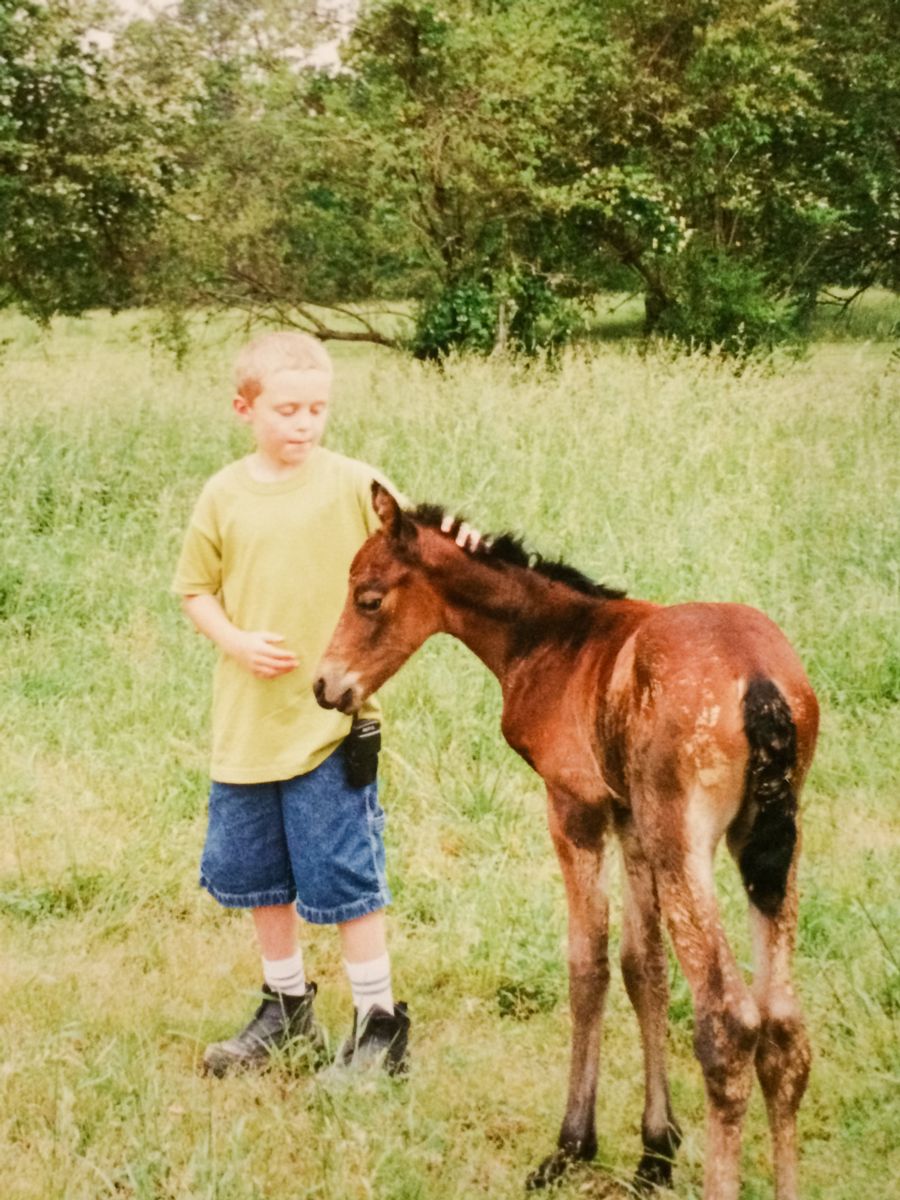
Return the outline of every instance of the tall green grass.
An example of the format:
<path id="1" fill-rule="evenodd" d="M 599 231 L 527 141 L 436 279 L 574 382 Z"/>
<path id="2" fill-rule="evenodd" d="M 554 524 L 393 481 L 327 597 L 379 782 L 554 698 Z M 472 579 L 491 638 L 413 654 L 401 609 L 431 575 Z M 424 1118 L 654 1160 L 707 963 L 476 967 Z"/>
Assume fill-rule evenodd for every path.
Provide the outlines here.
<path id="1" fill-rule="evenodd" d="M 205 1041 L 228 1033 L 249 1013 L 259 968 L 246 916 L 221 912 L 195 885 L 204 824 L 210 647 L 188 630 L 167 590 L 184 523 L 202 481 L 247 445 L 229 415 L 229 361 L 239 339 L 224 326 L 210 328 L 182 371 L 150 349 L 139 316 L 58 322 L 46 338 L 18 318 L 4 317 L 0 491 L 0 1047 L 0 1173 L 6 1198 L 437 1199 L 519 1196 L 526 1171 L 552 1146 L 563 1109 L 568 1046 L 563 897 L 544 822 L 540 782 L 501 744 L 497 685 L 458 643 L 436 638 L 386 687 L 387 747 L 384 758 L 395 984 L 414 1012 L 413 1072 L 405 1085 L 378 1079 L 331 1092 L 287 1061 L 263 1077 L 210 1083 L 195 1071 Z M 458 360 L 437 369 L 373 350 L 339 347 L 330 446 L 380 465 L 407 495 L 465 512 L 484 530 L 515 529 L 536 549 L 652 600 L 734 599 L 762 606 L 799 646 L 824 705 L 823 735 L 806 797 L 798 982 L 817 1057 L 802 1120 L 804 1195 L 811 1200 L 883 1195 L 900 1170 L 896 1143 L 900 977 L 897 937 L 898 495 L 900 370 L 887 341 L 839 333 L 800 362 L 732 369 L 718 359 L 643 352 L 626 339 L 569 354 L 556 367 Z M 600 1164 L 575 1172 L 561 1196 L 622 1196 L 638 1157 L 641 1075 L 636 1024 L 617 981 L 608 1006 L 599 1104 Z M 687 1133 L 676 1176 L 679 1197 L 700 1195 L 703 1089 L 691 1051 L 691 1008 L 684 982 L 673 968 L 672 1067 L 675 1101 Z M 322 1019 L 336 1038 L 347 1027 L 351 1007 L 332 930 L 310 930 L 307 968 L 320 983 Z M 757 1097 L 747 1122 L 745 1197 L 771 1195 L 765 1116 Z M 748 958 L 741 891 L 728 864 L 721 863 L 723 907 L 741 962 Z"/>

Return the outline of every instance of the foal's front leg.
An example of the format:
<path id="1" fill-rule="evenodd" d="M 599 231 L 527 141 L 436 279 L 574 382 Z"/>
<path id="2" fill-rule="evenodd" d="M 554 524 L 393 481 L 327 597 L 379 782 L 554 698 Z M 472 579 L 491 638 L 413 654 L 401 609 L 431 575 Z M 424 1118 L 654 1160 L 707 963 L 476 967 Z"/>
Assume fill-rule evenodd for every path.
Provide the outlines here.
<path id="1" fill-rule="evenodd" d="M 644 1057 L 645 1101 L 641 1130 L 643 1149 L 634 1184 L 636 1191 L 647 1191 L 656 1186 L 671 1186 L 673 1159 L 681 1139 L 681 1131 L 673 1115 L 667 1079 L 666 1048 L 668 1007 L 668 964 L 662 937 L 660 908 L 653 874 L 637 835 L 631 814 L 620 809 L 616 815 L 616 826 L 622 851 L 624 871 L 624 900 L 621 965 L 625 985 L 639 1022 Z"/>
<path id="2" fill-rule="evenodd" d="M 572 1034 L 570 1073 L 567 1107 L 558 1140 L 558 1150 L 548 1158 L 528 1177 L 527 1186 L 532 1189 L 546 1186 L 563 1173 L 571 1161 L 592 1159 L 596 1153 L 595 1110 L 602 1011 L 609 982 L 608 945 L 608 897 L 604 855 L 609 818 L 608 804 L 589 805 L 549 789 L 549 827 L 562 870 L 567 896 L 569 921 L 568 934 L 569 981 Z"/>

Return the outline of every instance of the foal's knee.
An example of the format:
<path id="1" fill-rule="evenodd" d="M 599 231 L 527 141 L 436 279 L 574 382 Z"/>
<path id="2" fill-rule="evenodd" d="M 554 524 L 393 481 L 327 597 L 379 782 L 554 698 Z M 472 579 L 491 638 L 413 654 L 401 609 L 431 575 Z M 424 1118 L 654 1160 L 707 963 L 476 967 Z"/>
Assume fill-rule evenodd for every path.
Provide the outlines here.
<path id="1" fill-rule="evenodd" d="M 662 940 L 658 930 L 654 934 L 646 936 L 641 940 L 630 936 L 623 938 L 619 962 L 621 972 L 628 994 L 633 1000 L 649 987 L 667 989 L 668 965 Z"/>
<path id="2" fill-rule="evenodd" d="M 764 1015 L 755 1054 L 757 1072 L 766 1100 L 777 1099 L 791 1111 L 796 1111 L 806 1089 L 811 1065 L 811 1049 L 801 1014 L 797 1009 L 791 1008 L 779 1013 Z"/>
<path id="3" fill-rule="evenodd" d="M 749 1069 L 757 1048 L 761 1025 L 759 1009 L 748 993 L 737 999 L 709 1006 L 697 1014 L 694 1037 L 694 1049 L 703 1072 L 709 1099 L 725 1120 L 740 1120 L 746 1107 L 752 1073 Z"/>

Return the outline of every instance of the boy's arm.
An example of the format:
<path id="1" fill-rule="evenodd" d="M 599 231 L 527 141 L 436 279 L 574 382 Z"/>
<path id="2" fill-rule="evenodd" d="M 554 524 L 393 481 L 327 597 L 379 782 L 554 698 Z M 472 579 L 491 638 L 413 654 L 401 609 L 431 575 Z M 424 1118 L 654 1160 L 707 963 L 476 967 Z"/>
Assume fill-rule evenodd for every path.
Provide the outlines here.
<path id="1" fill-rule="evenodd" d="M 243 631 L 230 621 L 217 598 L 212 594 L 201 593 L 182 596 L 182 608 L 197 630 L 212 641 L 226 654 L 259 679 L 273 678 L 294 670 L 298 664 L 294 655 L 279 646 L 285 640 L 280 634 L 267 631 Z"/>

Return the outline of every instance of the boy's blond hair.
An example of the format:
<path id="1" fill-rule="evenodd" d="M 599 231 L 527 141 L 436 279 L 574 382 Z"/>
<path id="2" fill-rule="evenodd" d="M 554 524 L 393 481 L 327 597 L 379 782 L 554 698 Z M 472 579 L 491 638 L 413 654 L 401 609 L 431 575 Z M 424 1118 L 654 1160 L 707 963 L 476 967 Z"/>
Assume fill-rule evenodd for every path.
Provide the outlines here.
<path id="1" fill-rule="evenodd" d="M 331 360 L 323 344 L 314 337 L 305 333 L 290 331 L 277 331 L 260 335 L 241 348 L 235 360 L 235 380 L 238 394 L 249 403 L 253 402 L 263 389 L 266 377 L 283 370 L 324 372 L 331 376 L 333 370 Z"/>

